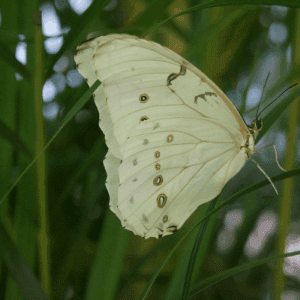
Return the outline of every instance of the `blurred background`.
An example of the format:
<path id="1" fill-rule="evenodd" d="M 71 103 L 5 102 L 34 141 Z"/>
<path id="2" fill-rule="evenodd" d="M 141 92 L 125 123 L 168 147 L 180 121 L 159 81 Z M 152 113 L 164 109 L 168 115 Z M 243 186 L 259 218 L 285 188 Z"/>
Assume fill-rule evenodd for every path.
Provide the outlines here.
<path id="1" fill-rule="evenodd" d="M 129 33 L 155 41 L 170 48 L 198 67 L 222 89 L 239 109 L 248 124 L 254 119 L 259 101 L 262 109 L 293 83 L 299 82 L 300 24 L 300 9 L 278 6 L 254 5 L 225 6 L 193 11 L 175 18 L 160 26 L 156 26 L 162 21 L 202 2 L 198 1 L 117 0 L 105 1 L 80 0 L 24 1 L 17 0 L 0 2 L 0 194 L 1 198 L 58 129 L 62 120 L 89 87 L 76 69 L 74 57 L 76 46 L 90 37 L 112 33 Z M 107 150 L 103 135 L 98 126 L 98 113 L 92 97 L 58 135 L 39 162 L 32 167 L 0 205 L 0 248 L 2 252 L 0 267 L 0 299 L 24 299 L 24 290 L 31 288 L 36 291 L 40 284 L 50 299 L 139 299 L 154 273 L 177 243 L 205 214 L 208 204 L 203 204 L 177 233 L 158 240 L 152 238 L 145 240 L 122 228 L 120 222 L 108 208 L 109 198 L 105 187 L 106 173 L 102 164 Z M 199 253 L 193 275 L 193 283 L 247 262 L 276 254 L 276 250 L 291 251 L 300 250 L 299 178 L 295 177 L 288 181 L 279 181 L 275 184 L 281 195 L 277 196 L 271 185 L 255 190 L 222 209 L 211 217 Z M 282 277 L 276 272 L 277 261 L 241 272 L 215 284 L 190 299 L 275 299 L 276 276 L 282 279 L 284 290 L 278 299 L 291 300 L 300 299 L 300 257 L 294 256 L 284 260 Z M 258 149 L 274 143 L 278 152 L 278 160 L 288 171 L 299 165 L 300 156 L 299 131 L 299 105 L 295 101 L 292 109 L 288 109 L 263 137 L 257 145 Z M 181 296 L 188 260 L 198 230 L 194 230 L 176 250 L 158 276 L 146 299 L 176 299 Z M 227 185 L 223 194 L 224 199 L 245 187 L 264 180 L 264 176 L 250 160 L 239 173 Z M 270 177 L 282 173 L 276 164 L 274 151 L 271 147 L 252 156 Z M 34 10 L 42 11 L 42 41 L 43 63 L 37 59 L 39 38 L 34 22 Z M 20 254 L 37 278 L 37 283 L 13 261 Z M 284 249 L 276 244 L 276 237 L 283 227 Z M 43 104 L 36 105 L 37 85 L 41 87 Z M 263 95 L 263 87 L 270 72 L 269 78 Z M 263 112 L 262 117 L 267 114 L 270 107 Z M 38 67 L 44 71 L 39 76 Z M 285 94 L 276 101 L 283 101 Z"/>

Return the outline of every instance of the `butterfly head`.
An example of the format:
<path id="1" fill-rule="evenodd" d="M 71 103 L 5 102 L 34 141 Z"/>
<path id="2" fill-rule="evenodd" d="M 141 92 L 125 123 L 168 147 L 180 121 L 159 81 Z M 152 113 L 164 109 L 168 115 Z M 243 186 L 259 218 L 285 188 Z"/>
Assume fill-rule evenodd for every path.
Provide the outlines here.
<path id="1" fill-rule="evenodd" d="M 262 128 L 262 120 L 257 118 L 253 121 L 252 121 L 251 125 L 248 126 L 248 128 L 250 132 L 251 136 L 252 135 L 254 139 L 255 140 L 259 132 Z"/>
<path id="2" fill-rule="evenodd" d="M 248 138 L 247 139 L 245 145 L 240 148 L 246 148 L 246 152 L 249 158 L 251 157 L 251 156 L 255 151 L 255 140 L 259 132 L 262 128 L 262 120 L 257 118 L 250 124 L 252 125 L 247 125 L 249 130 Z"/>

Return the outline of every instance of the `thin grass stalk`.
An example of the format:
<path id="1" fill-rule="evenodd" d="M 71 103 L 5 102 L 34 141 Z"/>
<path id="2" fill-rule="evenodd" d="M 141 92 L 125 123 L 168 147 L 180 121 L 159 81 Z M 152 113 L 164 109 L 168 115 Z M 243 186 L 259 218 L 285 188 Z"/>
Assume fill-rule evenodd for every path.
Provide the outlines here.
<path id="1" fill-rule="evenodd" d="M 40 269 L 41 284 L 46 294 L 50 295 L 50 256 L 49 251 L 48 228 L 47 206 L 46 187 L 46 162 L 45 151 L 39 157 L 36 164 L 38 197 L 39 207 L 40 232 L 38 237 L 39 241 Z M 43 84 L 43 46 L 42 21 L 42 16 L 41 11 L 34 11 L 35 33 L 35 63 L 34 86 L 35 109 L 36 123 L 36 141 L 35 150 L 36 156 L 44 150 L 44 129 L 43 114 L 42 110 L 43 106 L 42 92 Z"/>
<path id="2" fill-rule="evenodd" d="M 201 225 L 197 236 L 195 240 L 191 255 L 189 261 L 185 278 L 185 281 L 181 300 L 187 300 L 189 297 L 190 289 L 192 278 L 193 273 L 198 253 L 201 243 L 203 240 L 206 229 L 210 220 L 209 216 Z M 210 204 L 207 213 L 211 212 L 215 207 L 220 197 L 216 197 Z"/>
<path id="3" fill-rule="evenodd" d="M 0 106 L 1 118 L 0 116 L 1 123 L 5 124 L 10 130 L 16 132 L 17 106 L 16 96 L 18 87 L 16 81 L 15 71 L 10 67 L 4 59 L 0 59 L 0 68 L 1 72 L 0 77 Z M 14 147 L 9 141 L 4 139 L 3 132 L 1 132 L 0 145 L 0 187 L 0 198 L 10 186 L 13 163 Z M 4 226 L 12 239 L 14 239 L 13 234 L 13 224 L 11 215 L 9 213 L 9 199 L 0 205 L 0 218 Z M 8 18 L 2 20 L 1 29 L 6 32 L 9 30 L 18 31 L 17 22 L 17 14 L 13 14 Z M 16 11 L 17 3 L 4 3 L 1 7 L 1 14 L 4 16 L 9 15 L 11 11 Z M 0 267 L 0 281 L 1 279 L 2 271 L 3 264 Z M 5 128 L 3 128 L 6 132 Z"/>
<path id="4" fill-rule="evenodd" d="M 290 218 L 292 201 L 293 201 L 295 193 L 294 192 L 295 180 L 293 177 L 283 181 L 282 192 L 280 198 L 280 203 L 279 216 L 280 222 L 277 246 L 277 254 L 281 254 L 285 252 L 286 244 L 286 239 L 289 233 Z M 300 114 L 300 100 L 298 99 L 290 105 L 289 117 L 287 125 L 287 147 L 286 156 L 284 164 L 285 169 L 292 170 L 296 165 L 296 148 L 298 144 L 297 139 L 297 126 L 299 122 Z M 285 275 L 283 271 L 284 259 L 279 259 L 276 264 L 274 278 L 274 299 L 280 300 L 285 287 Z M 300 36 L 296 33 L 294 37 L 293 60 L 295 66 L 300 66 Z M 295 17 L 295 33 L 299 32 L 300 28 L 300 14 L 297 10 Z"/>

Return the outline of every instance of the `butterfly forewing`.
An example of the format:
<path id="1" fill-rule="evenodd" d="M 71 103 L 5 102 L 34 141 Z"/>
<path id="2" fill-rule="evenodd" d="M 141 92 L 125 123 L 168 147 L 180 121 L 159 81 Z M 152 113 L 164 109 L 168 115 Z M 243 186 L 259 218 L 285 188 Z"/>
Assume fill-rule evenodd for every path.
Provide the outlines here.
<path id="1" fill-rule="evenodd" d="M 167 235 L 180 228 L 188 217 L 193 213 L 198 206 L 216 197 L 230 178 L 234 176 L 242 167 L 247 157 L 245 145 L 249 135 L 247 127 L 233 104 L 217 86 L 198 69 L 174 52 L 158 44 L 128 35 L 109 35 L 96 38 L 79 46 L 75 59 L 80 73 L 86 78 L 90 86 L 98 79 L 103 83 L 95 94 L 95 100 L 100 116 L 99 124 L 105 135 L 109 151 L 104 163 L 108 175 L 107 182 L 111 208 L 121 220 L 123 226 L 137 234 L 147 238 Z"/>

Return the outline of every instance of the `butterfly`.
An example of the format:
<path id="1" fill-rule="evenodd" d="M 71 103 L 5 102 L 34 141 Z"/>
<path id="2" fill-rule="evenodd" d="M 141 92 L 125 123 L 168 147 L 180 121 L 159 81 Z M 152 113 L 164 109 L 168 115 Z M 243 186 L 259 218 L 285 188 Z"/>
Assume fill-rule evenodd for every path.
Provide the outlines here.
<path id="1" fill-rule="evenodd" d="M 232 102 L 208 77 L 192 64 L 171 50 L 154 42 L 126 34 L 111 34 L 86 41 L 77 47 L 75 59 L 79 73 L 87 80 L 88 85 L 92 86 L 97 79 L 102 83 L 94 93 L 94 98 L 99 114 L 99 125 L 105 135 L 108 151 L 104 161 L 107 177 L 106 185 L 110 199 L 110 208 L 121 221 L 123 227 L 144 238 L 167 236 L 179 229 L 190 216 L 200 205 L 213 199 L 220 193 L 227 182 L 236 175 L 255 151 L 255 139 L 262 126 L 261 119 L 256 119 L 248 127 Z"/>

